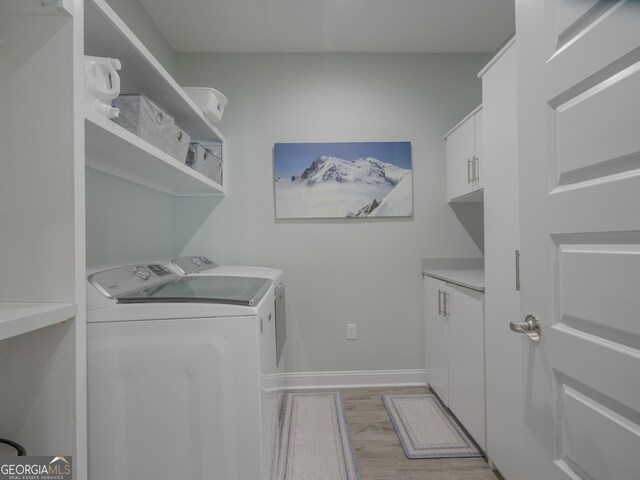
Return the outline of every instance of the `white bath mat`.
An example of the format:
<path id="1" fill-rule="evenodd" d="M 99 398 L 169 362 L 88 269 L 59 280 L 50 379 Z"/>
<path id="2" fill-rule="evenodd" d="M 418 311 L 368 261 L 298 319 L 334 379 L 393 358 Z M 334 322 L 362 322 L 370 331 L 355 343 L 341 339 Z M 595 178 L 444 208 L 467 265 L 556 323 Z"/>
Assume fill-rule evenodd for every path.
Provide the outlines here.
<path id="1" fill-rule="evenodd" d="M 348 426 L 341 394 L 336 392 L 323 392 L 321 393 L 287 393 L 285 397 L 284 416 L 281 433 L 281 448 L 275 480 L 359 480 L 359 475 Z"/>
<path id="2" fill-rule="evenodd" d="M 382 395 L 383 401 L 407 457 L 411 459 L 479 457 L 484 456 L 471 439 L 450 415 L 434 394 L 418 394 L 416 395 Z"/>

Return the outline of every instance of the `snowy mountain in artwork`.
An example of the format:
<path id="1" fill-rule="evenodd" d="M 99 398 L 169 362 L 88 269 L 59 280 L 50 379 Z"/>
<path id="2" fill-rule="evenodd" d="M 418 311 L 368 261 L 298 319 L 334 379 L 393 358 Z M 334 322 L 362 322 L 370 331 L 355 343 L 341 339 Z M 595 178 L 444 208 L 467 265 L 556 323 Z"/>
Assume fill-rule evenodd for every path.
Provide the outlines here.
<path id="1" fill-rule="evenodd" d="M 411 171 L 371 157 L 366 157 L 351 161 L 329 156 L 321 156 L 316 159 L 297 177 L 276 179 L 276 205 L 278 218 L 333 217 L 408 216 L 412 216 L 412 184 Z"/>

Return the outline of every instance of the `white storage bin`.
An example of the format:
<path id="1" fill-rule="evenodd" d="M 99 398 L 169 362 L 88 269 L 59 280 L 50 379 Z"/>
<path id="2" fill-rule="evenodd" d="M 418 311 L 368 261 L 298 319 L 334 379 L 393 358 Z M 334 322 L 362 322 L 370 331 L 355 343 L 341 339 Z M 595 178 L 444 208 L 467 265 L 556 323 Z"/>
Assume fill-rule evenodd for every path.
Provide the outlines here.
<path id="1" fill-rule="evenodd" d="M 196 105 L 212 123 L 216 123 L 221 120 L 224 110 L 228 103 L 227 98 L 220 92 L 212 88 L 204 87 L 184 87 L 183 89 Z"/>

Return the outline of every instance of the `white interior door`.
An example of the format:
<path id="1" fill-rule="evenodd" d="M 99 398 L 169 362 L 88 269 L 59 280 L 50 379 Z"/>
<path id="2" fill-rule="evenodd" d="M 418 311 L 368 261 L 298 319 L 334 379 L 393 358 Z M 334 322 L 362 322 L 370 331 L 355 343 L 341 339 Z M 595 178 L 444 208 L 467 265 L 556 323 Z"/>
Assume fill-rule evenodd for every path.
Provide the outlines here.
<path id="1" fill-rule="evenodd" d="M 640 241 L 640 1 L 551 0 L 521 0 L 517 2 L 520 193 L 522 269 L 521 313 L 538 315 L 542 328 L 540 344 L 535 344 L 524 337 L 524 398 L 525 418 L 523 479 L 638 480 L 640 474 Z"/>

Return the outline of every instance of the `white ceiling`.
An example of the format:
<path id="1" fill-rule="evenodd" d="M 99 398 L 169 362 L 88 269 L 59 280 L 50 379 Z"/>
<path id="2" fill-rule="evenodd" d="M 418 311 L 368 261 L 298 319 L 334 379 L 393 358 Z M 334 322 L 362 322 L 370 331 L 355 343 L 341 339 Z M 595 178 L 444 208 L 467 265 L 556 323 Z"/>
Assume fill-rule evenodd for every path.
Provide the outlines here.
<path id="1" fill-rule="evenodd" d="M 177 52 L 492 52 L 514 31 L 514 0 L 139 0 L 165 37 Z"/>

